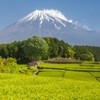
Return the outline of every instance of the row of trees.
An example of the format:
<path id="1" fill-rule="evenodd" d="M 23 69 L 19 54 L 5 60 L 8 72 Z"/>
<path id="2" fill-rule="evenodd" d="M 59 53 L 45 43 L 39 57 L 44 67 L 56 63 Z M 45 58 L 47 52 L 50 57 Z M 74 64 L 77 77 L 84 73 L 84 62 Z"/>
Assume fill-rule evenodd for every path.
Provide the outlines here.
<path id="1" fill-rule="evenodd" d="M 74 56 L 76 59 L 90 61 L 94 61 L 95 60 L 94 56 L 89 49 L 84 46 L 74 46 L 74 51 L 76 52 Z"/>
<path id="2" fill-rule="evenodd" d="M 74 48 L 76 52 L 76 54 L 82 54 L 84 51 L 86 55 L 87 52 L 90 56 L 94 56 L 93 57 L 95 61 L 100 61 L 100 47 L 94 46 L 74 46 Z M 92 60 L 93 60 L 93 59 L 89 59 Z"/>
<path id="3" fill-rule="evenodd" d="M 63 41 L 64 40 L 59 40 L 55 38 L 47 37 L 43 38 L 38 36 L 35 36 L 33 37 L 23 41 L 10 43 L 11 44 L 0 44 L 0 56 L 4 58 L 11 57 L 16 58 L 19 64 L 20 63 L 27 63 L 33 60 L 39 60 L 51 58 L 56 57 L 66 57 L 71 59 L 86 60 L 91 61 L 95 60 L 100 61 L 100 59 L 97 54 L 98 52 L 99 50 L 100 52 L 100 47 L 96 48 L 97 47 L 81 46 L 71 46 Z"/>
<path id="4" fill-rule="evenodd" d="M 49 47 L 48 56 L 49 58 L 58 57 L 62 57 L 73 58 L 75 53 L 73 49 L 70 45 L 66 43 L 62 40 L 57 40 L 59 39 L 49 37 L 45 37 L 44 39 L 47 43 Z"/>

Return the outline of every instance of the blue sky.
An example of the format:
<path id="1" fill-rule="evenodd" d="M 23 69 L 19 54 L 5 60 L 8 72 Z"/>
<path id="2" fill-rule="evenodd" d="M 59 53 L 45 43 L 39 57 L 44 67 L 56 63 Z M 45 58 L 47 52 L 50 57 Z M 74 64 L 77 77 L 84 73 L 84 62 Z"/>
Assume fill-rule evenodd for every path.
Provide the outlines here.
<path id="1" fill-rule="evenodd" d="M 91 29 L 95 29 L 100 30 L 100 0 L 0 0 L 0 29 L 2 29 L 6 27 L 11 24 L 12 24 L 21 18 L 25 16 L 31 12 L 37 9 L 54 9 L 59 10 L 69 19 L 73 19 L 71 20 L 76 21 L 80 24 L 84 24 L 86 25 Z"/>

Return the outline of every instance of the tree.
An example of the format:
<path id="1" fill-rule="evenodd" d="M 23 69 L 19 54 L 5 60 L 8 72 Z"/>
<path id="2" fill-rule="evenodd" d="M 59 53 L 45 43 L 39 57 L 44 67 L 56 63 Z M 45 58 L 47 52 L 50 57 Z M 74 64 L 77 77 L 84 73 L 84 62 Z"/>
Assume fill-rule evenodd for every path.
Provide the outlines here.
<path id="1" fill-rule="evenodd" d="M 70 58 L 74 58 L 75 52 L 72 47 L 69 46 L 68 49 L 68 57 Z"/>
<path id="2" fill-rule="evenodd" d="M 47 43 L 48 43 L 49 47 L 49 56 L 50 58 L 57 57 L 67 57 L 68 55 L 68 49 L 69 45 L 62 40 L 57 40 L 59 39 L 48 37 L 46 37 L 44 38 Z"/>
<path id="3" fill-rule="evenodd" d="M 44 39 L 38 36 L 33 36 L 35 37 L 30 38 L 24 42 L 23 49 L 24 52 L 26 57 L 30 60 L 28 61 L 37 60 L 46 59 L 48 54 L 48 49 L 49 49 L 48 45 Z"/>
<path id="4" fill-rule="evenodd" d="M 80 60 L 87 61 L 94 61 L 94 56 L 86 46 L 74 46 L 75 55 L 74 56 L 75 58 Z"/>
<path id="5" fill-rule="evenodd" d="M 59 49 L 58 52 L 59 56 L 62 57 L 68 57 L 68 49 L 69 45 L 62 40 L 60 40 L 58 44 Z"/>
<path id="6" fill-rule="evenodd" d="M 0 56 L 4 58 L 7 58 L 8 55 L 7 44 L 0 44 Z"/>
<path id="7" fill-rule="evenodd" d="M 84 61 L 94 61 L 94 58 L 92 54 L 90 53 L 88 54 L 82 54 L 80 55 L 80 59 Z"/>
<path id="8" fill-rule="evenodd" d="M 44 38 L 45 40 L 48 44 L 49 48 L 49 52 L 48 56 L 51 58 L 59 56 L 58 55 L 58 40 L 56 38 L 46 37 Z"/>

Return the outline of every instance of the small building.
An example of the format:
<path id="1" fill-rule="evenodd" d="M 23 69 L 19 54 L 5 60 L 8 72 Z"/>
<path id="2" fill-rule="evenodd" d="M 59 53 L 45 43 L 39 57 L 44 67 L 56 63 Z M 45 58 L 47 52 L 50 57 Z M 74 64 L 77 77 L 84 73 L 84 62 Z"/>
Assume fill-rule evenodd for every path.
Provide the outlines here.
<path id="1" fill-rule="evenodd" d="M 29 69 L 31 66 L 32 68 L 32 66 L 37 68 L 38 67 L 38 63 L 35 61 L 33 61 L 29 63 L 28 64 Z"/>
<path id="2" fill-rule="evenodd" d="M 39 71 L 38 67 L 38 63 L 35 61 L 33 61 L 29 63 L 28 64 L 29 69 L 31 67 L 35 67 L 37 69 L 34 73 L 34 75 L 38 75 Z"/>

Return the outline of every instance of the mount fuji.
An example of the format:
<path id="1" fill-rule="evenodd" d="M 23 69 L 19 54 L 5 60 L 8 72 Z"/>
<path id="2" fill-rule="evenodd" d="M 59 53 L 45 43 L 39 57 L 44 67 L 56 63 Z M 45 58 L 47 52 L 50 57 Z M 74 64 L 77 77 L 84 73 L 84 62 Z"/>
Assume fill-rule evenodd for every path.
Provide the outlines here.
<path id="1" fill-rule="evenodd" d="M 36 10 L 34 11 L 23 18 L 14 23 L 15 24 L 10 25 L 4 29 L 0 31 L 0 43 L 9 43 L 15 41 L 21 41 L 26 39 L 35 35 L 38 35 L 42 37 L 54 37 L 63 40 L 68 43 L 72 45 L 89 45 L 100 46 L 100 32 L 95 30 L 91 30 L 84 28 L 79 25 L 75 24 L 72 20 L 68 20 L 60 11 L 56 10 Z"/>

